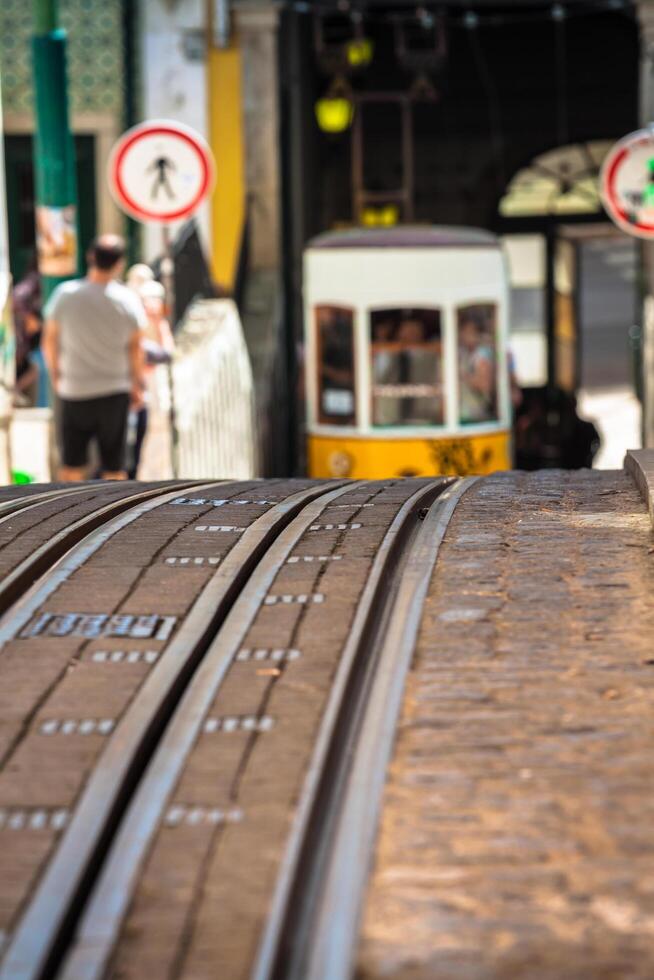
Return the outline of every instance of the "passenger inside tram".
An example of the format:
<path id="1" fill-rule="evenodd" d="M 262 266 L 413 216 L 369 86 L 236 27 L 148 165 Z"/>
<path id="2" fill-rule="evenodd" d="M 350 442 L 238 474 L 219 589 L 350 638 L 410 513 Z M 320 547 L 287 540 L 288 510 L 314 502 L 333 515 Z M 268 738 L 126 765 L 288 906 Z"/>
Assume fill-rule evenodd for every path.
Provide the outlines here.
<path id="1" fill-rule="evenodd" d="M 488 304 L 480 304 L 460 309 L 457 314 L 458 326 L 459 401 L 460 420 L 462 424 L 468 424 L 497 420 L 496 346 L 495 341 L 495 308 Z"/>
<path id="2" fill-rule="evenodd" d="M 373 311 L 370 316 L 371 334 L 372 422 L 374 427 L 393 426 L 430 426 L 443 424 L 442 357 L 440 314 L 438 310 L 418 309 L 393 309 Z"/>

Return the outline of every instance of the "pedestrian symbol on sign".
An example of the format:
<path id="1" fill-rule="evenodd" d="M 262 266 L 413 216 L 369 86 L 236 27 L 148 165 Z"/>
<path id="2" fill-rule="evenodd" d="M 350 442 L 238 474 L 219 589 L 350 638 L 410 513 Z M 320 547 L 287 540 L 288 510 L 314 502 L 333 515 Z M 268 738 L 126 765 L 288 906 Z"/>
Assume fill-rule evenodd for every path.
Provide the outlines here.
<path id="1" fill-rule="evenodd" d="M 159 157 L 147 168 L 146 173 L 156 172 L 156 176 L 151 189 L 150 197 L 153 201 L 158 197 L 159 189 L 163 188 L 170 200 L 175 199 L 175 194 L 171 186 L 168 176 L 169 171 L 173 172 L 177 170 L 175 163 L 167 157 Z"/>

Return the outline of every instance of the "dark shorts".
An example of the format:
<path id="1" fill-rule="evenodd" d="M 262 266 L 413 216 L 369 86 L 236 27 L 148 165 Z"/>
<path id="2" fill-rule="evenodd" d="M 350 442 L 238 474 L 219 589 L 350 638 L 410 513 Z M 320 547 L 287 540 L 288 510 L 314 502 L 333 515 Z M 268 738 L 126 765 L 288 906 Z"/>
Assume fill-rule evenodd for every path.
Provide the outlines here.
<path id="1" fill-rule="evenodd" d="M 129 395 L 124 392 L 95 398 L 75 400 L 61 399 L 61 423 L 62 462 L 65 466 L 77 468 L 85 466 L 88 461 L 88 447 L 91 440 L 96 438 L 99 448 L 101 470 L 107 472 L 117 472 L 125 469 L 125 452 L 129 403 Z"/>

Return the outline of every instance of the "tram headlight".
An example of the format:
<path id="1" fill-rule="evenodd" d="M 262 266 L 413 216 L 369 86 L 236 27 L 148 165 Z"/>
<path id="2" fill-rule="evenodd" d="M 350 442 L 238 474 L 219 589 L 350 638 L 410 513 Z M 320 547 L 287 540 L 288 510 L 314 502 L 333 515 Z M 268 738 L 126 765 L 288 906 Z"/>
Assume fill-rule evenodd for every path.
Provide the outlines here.
<path id="1" fill-rule="evenodd" d="M 347 478 L 351 473 L 354 461 L 351 455 L 345 451 L 338 450 L 331 453 L 328 458 L 327 463 L 331 477 L 339 478 Z"/>

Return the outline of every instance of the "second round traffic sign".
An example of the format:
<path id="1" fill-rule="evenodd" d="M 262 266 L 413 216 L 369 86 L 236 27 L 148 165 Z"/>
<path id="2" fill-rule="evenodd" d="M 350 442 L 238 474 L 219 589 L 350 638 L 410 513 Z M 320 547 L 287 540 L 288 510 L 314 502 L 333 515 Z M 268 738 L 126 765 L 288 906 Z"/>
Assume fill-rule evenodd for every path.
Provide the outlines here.
<path id="1" fill-rule="evenodd" d="M 603 204 L 615 224 L 630 235 L 645 239 L 654 239 L 654 129 L 643 129 L 628 135 L 615 144 L 603 163 L 600 179 L 600 188 Z"/>
<path id="2" fill-rule="evenodd" d="M 190 128 L 171 120 L 154 120 L 136 126 L 124 133 L 114 146 L 109 159 L 108 178 L 111 193 L 119 207 L 136 220 L 164 224 L 190 216 L 210 193 L 213 186 L 215 171 L 213 157 L 209 148 L 202 136 Z"/>

